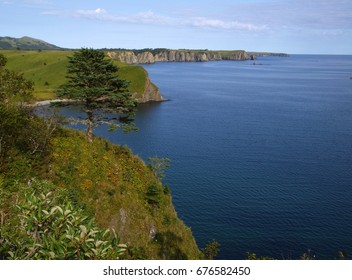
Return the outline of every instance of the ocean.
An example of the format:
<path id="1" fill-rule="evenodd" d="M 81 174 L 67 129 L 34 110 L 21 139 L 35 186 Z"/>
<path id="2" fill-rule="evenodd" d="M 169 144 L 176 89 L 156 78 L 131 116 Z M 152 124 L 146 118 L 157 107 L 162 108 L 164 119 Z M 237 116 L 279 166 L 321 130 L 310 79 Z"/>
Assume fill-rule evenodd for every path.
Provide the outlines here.
<path id="1" fill-rule="evenodd" d="M 209 241 L 215 240 L 221 244 L 218 259 L 245 259 L 246 251 L 278 259 L 296 259 L 308 251 L 318 259 L 335 259 L 339 251 L 352 252 L 352 56 L 292 55 L 288 57 L 259 57 L 254 66 L 253 61 L 217 61 L 202 63 L 158 63 L 144 66 L 153 82 L 158 86 L 160 91 L 170 101 L 159 103 L 148 103 L 139 106 L 136 122 L 140 132 L 127 134 L 107 132 L 106 127 L 97 127 L 94 133 L 118 144 L 127 145 L 145 160 L 153 156 L 170 158 L 172 162 L 163 182 L 171 187 L 174 206 L 179 216 L 191 229 L 199 246 L 203 248 Z M 64 110 L 66 115 L 78 114 L 79 108 L 67 106 Z"/>

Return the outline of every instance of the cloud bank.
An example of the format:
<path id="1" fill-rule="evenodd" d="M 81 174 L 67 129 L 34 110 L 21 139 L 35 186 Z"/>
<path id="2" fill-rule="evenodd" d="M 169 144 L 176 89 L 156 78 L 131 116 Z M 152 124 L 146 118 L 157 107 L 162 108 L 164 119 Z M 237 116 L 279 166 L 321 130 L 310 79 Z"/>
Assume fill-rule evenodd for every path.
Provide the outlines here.
<path id="1" fill-rule="evenodd" d="M 104 8 L 98 8 L 93 10 L 78 10 L 71 14 L 75 17 L 95 20 L 115 22 L 123 23 L 138 24 L 163 25 L 174 26 L 189 26 L 203 28 L 207 28 L 227 30 L 238 30 L 255 31 L 259 31 L 267 29 L 267 25 L 259 25 L 250 23 L 235 21 L 224 21 L 219 19 L 215 19 L 203 17 L 177 18 L 159 15 L 151 11 L 143 12 L 126 16 L 109 14 Z"/>

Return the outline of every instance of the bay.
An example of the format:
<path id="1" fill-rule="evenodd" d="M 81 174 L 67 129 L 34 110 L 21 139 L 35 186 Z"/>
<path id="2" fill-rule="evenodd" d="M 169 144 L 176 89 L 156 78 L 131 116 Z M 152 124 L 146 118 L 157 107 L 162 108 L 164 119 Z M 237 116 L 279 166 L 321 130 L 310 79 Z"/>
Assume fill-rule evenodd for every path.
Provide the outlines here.
<path id="1" fill-rule="evenodd" d="M 140 132 L 128 134 L 107 132 L 106 127 L 98 127 L 94 133 L 119 144 L 127 145 L 145 160 L 152 156 L 166 157 L 172 160 L 164 181 L 172 190 L 173 201 L 179 216 L 191 228 L 200 248 L 213 239 L 221 244 L 219 259 L 244 259 L 247 252 L 253 252 L 260 256 L 268 256 L 278 259 L 297 258 L 309 249 L 319 259 L 334 259 L 339 251 L 345 250 L 352 254 L 352 81 L 352 56 L 293 55 L 289 57 L 259 57 L 254 66 L 252 61 L 225 61 L 201 63 L 160 63 L 144 66 L 162 94 L 171 101 L 140 105 L 135 119 Z M 80 113 L 78 107 L 71 106 L 63 109 L 65 115 L 76 115 Z"/>

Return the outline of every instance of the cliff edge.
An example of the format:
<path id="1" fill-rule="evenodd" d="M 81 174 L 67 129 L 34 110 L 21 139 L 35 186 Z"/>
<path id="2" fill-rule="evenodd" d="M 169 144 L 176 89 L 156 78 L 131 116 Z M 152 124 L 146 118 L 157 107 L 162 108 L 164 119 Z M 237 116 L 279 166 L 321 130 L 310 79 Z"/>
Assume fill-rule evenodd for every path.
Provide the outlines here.
<path id="1" fill-rule="evenodd" d="M 151 49 L 149 50 L 140 50 L 136 51 L 128 50 L 111 51 L 107 53 L 109 57 L 113 58 L 125 63 L 130 64 L 152 64 L 158 62 L 205 62 L 209 61 L 230 60 L 244 60 L 255 59 L 254 55 L 250 55 L 245 51 L 241 50 L 233 51 L 213 51 L 203 50 L 205 51 L 197 50 L 167 50 Z"/>
<path id="2" fill-rule="evenodd" d="M 164 101 L 168 100 L 161 95 L 158 89 L 150 80 L 149 76 L 148 75 L 145 83 L 144 92 L 141 94 L 137 93 L 139 92 L 135 92 L 131 95 L 136 99 L 138 103 L 144 103 L 152 101 L 157 102 Z"/>
<path id="3" fill-rule="evenodd" d="M 125 63 L 122 63 L 114 57 L 112 57 L 116 62 L 119 68 L 119 74 L 121 78 L 130 81 L 129 91 L 131 92 L 133 97 L 137 100 L 138 103 L 144 103 L 152 101 L 157 102 L 164 101 L 166 100 L 159 91 L 158 87 L 151 81 L 147 71 L 141 66 L 137 65 L 133 65 Z"/>

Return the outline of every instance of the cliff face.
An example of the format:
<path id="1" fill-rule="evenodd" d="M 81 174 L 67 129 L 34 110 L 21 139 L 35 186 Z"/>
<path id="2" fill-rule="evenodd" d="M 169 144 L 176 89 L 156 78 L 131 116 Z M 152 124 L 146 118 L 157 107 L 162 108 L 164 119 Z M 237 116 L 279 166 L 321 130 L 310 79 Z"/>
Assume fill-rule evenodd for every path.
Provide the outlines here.
<path id="1" fill-rule="evenodd" d="M 147 76 L 146 83 L 145 82 L 144 92 L 141 94 L 137 92 L 135 92 L 133 93 L 133 97 L 136 98 L 137 102 L 140 103 L 144 103 L 152 101 L 160 102 L 161 101 L 165 101 L 166 99 L 162 97 L 157 87 L 150 81 L 149 76 Z"/>
<path id="2" fill-rule="evenodd" d="M 120 60 L 122 62 L 130 64 L 151 64 L 157 62 L 204 62 L 218 60 L 245 60 L 254 59 L 254 56 L 250 55 L 244 51 L 203 51 L 169 50 L 155 52 L 149 51 L 140 52 L 137 54 L 132 51 L 114 51 L 108 52 L 108 55 L 113 58 Z"/>
<path id="3" fill-rule="evenodd" d="M 129 61 L 130 65 L 124 64 L 124 65 L 119 64 L 119 75 L 121 78 L 130 82 L 129 88 L 128 88 L 131 93 L 138 103 L 145 103 L 151 101 L 161 101 L 165 100 L 161 95 L 156 85 L 153 84 L 149 77 L 148 73 L 142 66 L 138 65 L 132 65 L 130 64 L 137 63 L 137 59 L 128 52 L 123 55 L 126 60 L 124 61 Z M 148 59 L 146 55 L 144 59 Z"/>

